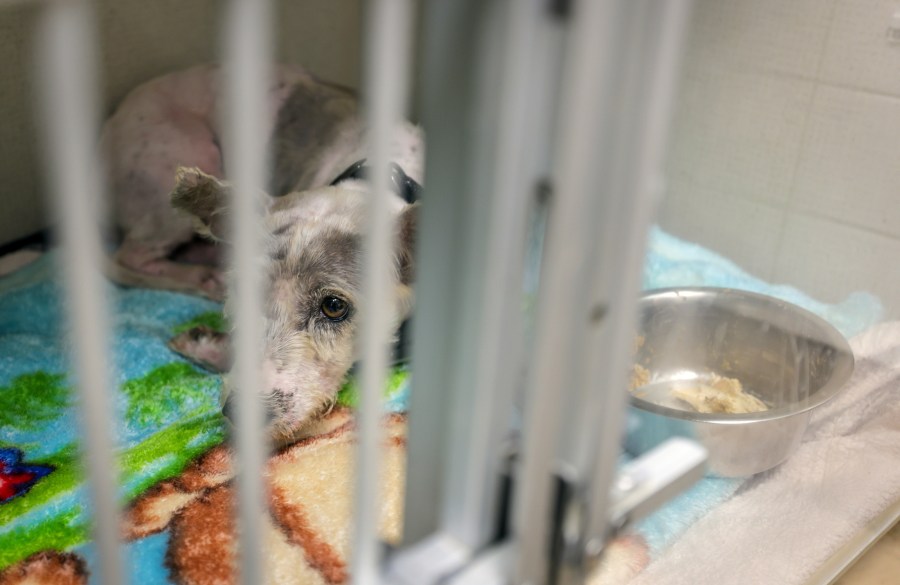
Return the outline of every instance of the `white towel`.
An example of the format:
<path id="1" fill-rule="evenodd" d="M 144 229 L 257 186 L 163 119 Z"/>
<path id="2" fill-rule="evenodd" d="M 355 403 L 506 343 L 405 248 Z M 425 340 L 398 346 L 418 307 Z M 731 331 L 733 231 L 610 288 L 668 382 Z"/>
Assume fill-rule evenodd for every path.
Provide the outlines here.
<path id="1" fill-rule="evenodd" d="M 851 340 L 857 366 L 846 390 L 814 413 L 810 427 L 798 451 L 784 465 L 749 480 L 738 492 L 688 529 L 683 536 L 632 581 L 632 585 L 701 584 L 732 585 L 788 585 L 804 583 L 836 551 L 888 507 L 900 501 L 900 322 L 879 325 Z"/>

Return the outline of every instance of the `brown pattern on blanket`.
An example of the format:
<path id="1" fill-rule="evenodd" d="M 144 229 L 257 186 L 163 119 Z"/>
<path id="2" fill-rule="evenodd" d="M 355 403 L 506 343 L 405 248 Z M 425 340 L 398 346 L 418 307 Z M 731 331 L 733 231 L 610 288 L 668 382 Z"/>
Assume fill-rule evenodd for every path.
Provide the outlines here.
<path id="1" fill-rule="evenodd" d="M 34 554 L 20 562 L 0 572 L 0 585 L 86 585 L 89 580 L 84 560 L 74 554 L 51 551 L 45 551 Z"/>
<path id="2" fill-rule="evenodd" d="M 316 423 L 307 437 L 278 451 L 268 462 L 269 512 L 264 520 L 263 539 L 267 556 L 263 583 L 285 585 L 339 585 L 347 582 L 352 522 L 352 499 L 355 446 L 354 426 L 349 410 L 338 408 Z M 233 514 L 232 460 L 228 449 L 219 445 L 196 460 L 178 476 L 159 483 L 133 502 L 125 512 L 122 531 L 125 540 L 134 540 L 169 529 L 170 535 L 166 559 L 172 582 L 187 585 L 228 585 L 235 582 L 236 557 Z M 393 544 L 400 540 L 405 469 L 406 417 L 402 415 L 386 416 L 382 465 L 381 536 Z M 36 554 L 0 573 L 0 585 L 86 585 L 87 575 L 84 560 L 70 553 L 45 552 Z M 626 536 L 611 543 L 600 567 L 589 578 L 591 585 L 625 583 L 650 562 L 646 543 L 639 536 Z"/>
<path id="3" fill-rule="evenodd" d="M 348 581 L 348 563 L 352 521 L 352 494 L 354 479 L 355 434 L 350 412 L 337 408 L 317 424 L 308 437 L 282 449 L 270 458 L 267 469 L 270 493 L 268 517 L 264 519 L 264 549 L 268 552 L 265 583 L 337 585 Z M 236 544 L 233 517 L 232 461 L 226 448 L 217 447 L 196 461 L 178 477 L 160 483 L 135 501 L 126 512 L 123 532 L 127 538 L 137 538 L 169 528 L 170 534 L 167 562 L 173 582 L 188 585 L 230 584 L 234 582 Z M 400 534 L 405 462 L 405 416 L 392 415 L 385 418 L 385 435 L 382 472 L 382 536 L 389 541 L 398 541 Z"/>

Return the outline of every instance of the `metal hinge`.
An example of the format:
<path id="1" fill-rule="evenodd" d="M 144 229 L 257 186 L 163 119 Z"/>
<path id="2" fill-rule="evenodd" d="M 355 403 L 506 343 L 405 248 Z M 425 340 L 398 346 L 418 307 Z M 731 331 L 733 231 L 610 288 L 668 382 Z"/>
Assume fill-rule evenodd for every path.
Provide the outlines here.
<path id="1" fill-rule="evenodd" d="M 617 475 L 611 491 L 611 504 L 607 513 L 606 531 L 602 534 L 588 534 L 587 529 L 589 516 L 592 512 L 586 487 L 575 480 L 560 479 L 555 535 L 551 565 L 551 583 L 565 585 L 580 583 L 596 567 L 609 541 L 630 528 L 704 477 L 707 450 L 693 440 L 674 438 L 624 465 Z"/>
<path id="2" fill-rule="evenodd" d="M 703 477 L 707 452 L 701 445 L 687 439 L 673 438 L 622 467 L 613 485 L 606 532 L 602 534 L 587 534 L 588 516 L 591 512 L 586 486 L 574 478 L 558 478 L 557 502 L 551 558 L 550 582 L 556 584 L 580 584 L 599 561 L 607 543 L 613 538 L 630 528 Z M 394 585 L 480 585 L 509 583 L 511 543 L 504 538 L 506 531 L 498 526 L 499 540 L 482 551 L 473 551 L 449 535 L 440 532 L 411 548 L 394 555 L 388 565 L 385 582 Z M 507 507 L 511 504 L 511 491 L 514 487 L 514 475 L 504 473 L 504 480 L 511 485 L 506 491 L 501 505 Z"/>

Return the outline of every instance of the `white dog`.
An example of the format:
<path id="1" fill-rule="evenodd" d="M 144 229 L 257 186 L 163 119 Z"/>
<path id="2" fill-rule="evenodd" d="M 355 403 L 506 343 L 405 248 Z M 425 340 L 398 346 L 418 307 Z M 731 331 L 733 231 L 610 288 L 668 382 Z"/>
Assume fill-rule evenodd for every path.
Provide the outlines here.
<path id="1" fill-rule="evenodd" d="M 273 170 L 266 206 L 266 278 L 264 379 L 263 398 L 268 409 L 274 439 L 287 441 L 309 418 L 329 407 L 355 358 L 354 336 L 360 311 L 366 310 L 360 295 L 361 257 L 366 197 L 388 197 L 396 221 L 397 245 L 393 274 L 397 291 L 393 318 L 398 326 L 412 307 L 413 248 L 417 205 L 412 204 L 423 175 L 424 142 L 420 130 L 405 123 L 396 132 L 392 147 L 394 189 L 372 191 L 365 179 L 365 130 L 357 114 L 357 102 L 350 90 L 316 80 L 300 67 L 278 67 L 269 94 L 272 107 L 270 120 Z M 108 159 L 116 222 L 123 238 L 114 259 L 113 278 L 122 284 L 176 290 L 222 300 L 226 289 L 214 242 L 196 237 L 198 233 L 227 241 L 222 220 L 228 198 L 217 120 L 220 101 L 218 68 L 205 65 L 161 77 L 139 87 L 127 97 L 105 126 L 101 142 Z M 172 341 L 173 348 L 213 369 L 228 369 L 227 336 L 198 328 Z"/>

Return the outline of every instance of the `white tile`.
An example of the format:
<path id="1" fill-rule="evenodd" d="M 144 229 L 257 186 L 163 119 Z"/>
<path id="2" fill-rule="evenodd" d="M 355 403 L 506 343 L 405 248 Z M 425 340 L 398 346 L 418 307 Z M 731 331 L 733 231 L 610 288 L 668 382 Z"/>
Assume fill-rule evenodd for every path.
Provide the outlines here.
<path id="1" fill-rule="evenodd" d="M 896 0 L 870 0 L 863 2 L 856 0 L 837 0 L 833 22 L 826 46 L 819 77 L 826 81 L 900 96 L 900 44 L 889 42 L 886 36 L 892 14 L 900 10 L 900 3 Z"/>
<path id="2" fill-rule="evenodd" d="M 796 207 L 856 225 L 900 237 L 900 99 L 822 85 L 815 98 L 797 171 L 793 203 Z"/>
<path id="3" fill-rule="evenodd" d="M 683 82 L 674 120 L 669 167 L 675 178 L 687 180 L 711 190 L 761 200 L 773 205 L 783 205 L 788 199 L 801 144 L 806 116 L 815 84 L 811 81 L 750 73 L 722 73 L 715 75 L 687 75 Z"/>
<path id="4" fill-rule="evenodd" d="M 882 299 L 889 317 L 900 317 L 900 272 L 896 267 L 900 252 L 900 240 L 886 237 L 831 221 L 788 212 L 782 244 L 778 252 L 772 281 L 794 285 L 825 302 L 840 302 L 852 291 L 868 291 Z"/>
<path id="5" fill-rule="evenodd" d="M 717 70 L 765 71 L 813 77 L 817 68 L 828 30 L 833 0 L 699 0 L 695 5 L 691 31 L 688 42 L 687 62 L 690 69 L 710 67 Z"/>
<path id="6" fill-rule="evenodd" d="M 700 244 L 728 258 L 755 276 L 765 279 L 770 277 L 785 210 L 740 197 L 701 187 L 686 181 L 675 181 L 671 183 L 660 210 L 659 224 L 665 230 L 680 238 Z"/>

